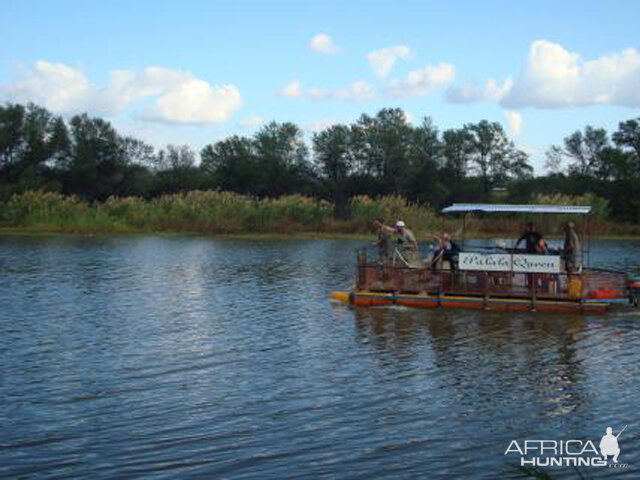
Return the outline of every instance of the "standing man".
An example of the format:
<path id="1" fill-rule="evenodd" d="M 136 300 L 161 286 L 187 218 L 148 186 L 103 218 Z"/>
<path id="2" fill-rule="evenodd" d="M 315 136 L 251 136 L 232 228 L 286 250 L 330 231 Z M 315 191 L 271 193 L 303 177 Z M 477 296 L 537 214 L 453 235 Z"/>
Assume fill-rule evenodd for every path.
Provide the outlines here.
<path id="1" fill-rule="evenodd" d="M 414 264 L 418 259 L 418 245 L 415 237 L 412 231 L 406 227 L 405 223 L 401 220 L 398 220 L 395 225 L 395 231 L 397 238 L 398 249 L 400 253 L 404 258 L 405 261 L 410 265 Z"/>
<path id="2" fill-rule="evenodd" d="M 525 239 L 526 245 L 526 253 L 537 253 L 537 247 L 543 237 L 536 229 L 532 221 L 527 222 L 525 230 L 521 236 L 516 242 L 515 247 L 517 249 L 519 244 Z"/>
<path id="3" fill-rule="evenodd" d="M 389 262 L 390 254 L 390 237 L 394 232 L 394 228 L 391 227 L 384 224 L 383 219 L 379 218 L 373 222 L 377 235 L 377 240 L 374 244 L 378 247 L 378 262 L 383 265 Z"/>
<path id="4" fill-rule="evenodd" d="M 575 231 L 575 226 L 573 222 L 568 222 L 565 227 L 565 238 L 563 252 L 565 262 L 565 266 L 567 273 L 572 273 L 577 270 L 580 271 L 581 267 L 581 254 L 582 254 L 578 235 Z"/>

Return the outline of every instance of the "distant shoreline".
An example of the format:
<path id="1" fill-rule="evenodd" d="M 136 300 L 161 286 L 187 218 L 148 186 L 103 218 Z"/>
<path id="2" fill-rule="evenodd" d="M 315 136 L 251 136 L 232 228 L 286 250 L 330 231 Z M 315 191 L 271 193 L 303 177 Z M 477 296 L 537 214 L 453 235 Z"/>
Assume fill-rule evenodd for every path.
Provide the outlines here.
<path id="1" fill-rule="evenodd" d="M 218 239 L 279 240 L 358 240 L 375 242 L 375 233 L 368 234 L 360 233 L 301 232 L 294 232 L 289 234 L 277 233 L 212 233 L 192 231 L 140 230 L 102 231 L 72 231 L 17 228 L 0 228 L 0 236 L 21 236 L 38 237 L 55 236 L 66 237 L 135 236 L 158 236 L 162 237 L 183 236 L 188 236 Z M 496 238 L 505 239 L 517 237 L 517 232 L 511 235 L 507 233 L 467 232 L 465 239 L 470 240 L 491 239 Z M 588 238 L 602 240 L 640 240 L 640 235 L 627 235 L 593 234 Z M 563 237 L 555 236 L 547 236 L 546 240 L 562 241 Z M 418 242 L 427 241 L 428 237 L 417 235 Z"/>

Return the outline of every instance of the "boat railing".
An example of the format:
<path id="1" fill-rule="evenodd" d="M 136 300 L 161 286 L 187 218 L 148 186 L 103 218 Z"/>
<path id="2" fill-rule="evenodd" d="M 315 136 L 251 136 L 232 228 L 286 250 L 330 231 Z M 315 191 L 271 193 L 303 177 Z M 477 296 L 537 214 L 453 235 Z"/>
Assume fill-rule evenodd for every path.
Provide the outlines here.
<path id="1" fill-rule="evenodd" d="M 534 273 L 467 270 L 435 269 L 430 267 L 410 268 L 405 266 L 376 262 L 367 262 L 361 257 L 358 265 L 357 286 L 358 290 L 459 295 L 468 295 L 493 297 L 500 296 L 513 297 L 557 299 L 605 299 L 624 298 L 626 294 L 626 277 L 624 273 L 597 269 L 585 269 L 578 273 Z"/>

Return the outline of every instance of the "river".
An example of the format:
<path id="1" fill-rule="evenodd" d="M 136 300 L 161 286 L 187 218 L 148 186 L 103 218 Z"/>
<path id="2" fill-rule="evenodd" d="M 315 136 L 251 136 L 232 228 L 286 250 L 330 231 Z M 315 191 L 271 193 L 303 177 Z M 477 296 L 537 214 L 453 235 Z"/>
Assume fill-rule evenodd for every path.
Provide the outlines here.
<path id="1" fill-rule="evenodd" d="M 592 441 L 596 446 L 610 425 L 615 433 L 629 425 L 619 438 L 621 468 L 582 467 L 588 478 L 640 478 L 640 311 L 625 311 L 602 316 L 458 311 L 427 311 L 396 308 L 357 310 L 329 302 L 329 291 L 353 284 L 356 240 L 293 240 L 225 239 L 178 235 L 166 236 L 0 236 L 0 478 L 59 479 L 167 478 L 238 479 L 301 479 L 516 478 L 520 455 L 504 453 L 512 442 L 536 439 Z M 592 264 L 614 266 L 640 262 L 640 241 L 599 240 L 591 242 Z M 573 469 L 556 467 L 543 470 L 556 478 L 577 478 Z"/>

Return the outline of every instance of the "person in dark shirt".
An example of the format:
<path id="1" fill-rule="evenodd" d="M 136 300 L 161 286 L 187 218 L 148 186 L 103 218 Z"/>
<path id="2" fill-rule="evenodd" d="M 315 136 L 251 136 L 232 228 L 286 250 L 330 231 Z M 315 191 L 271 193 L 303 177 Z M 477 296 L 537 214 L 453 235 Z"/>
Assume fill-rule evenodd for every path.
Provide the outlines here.
<path id="1" fill-rule="evenodd" d="M 521 236 L 516 242 L 515 247 L 517 249 L 519 244 L 524 240 L 526 244 L 526 253 L 540 253 L 540 249 L 541 241 L 543 241 L 543 237 L 536 229 L 533 222 L 527 222 L 525 230 Z"/>
<path id="2" fill-rule="evenodd" d="M 444 233 L 441 235 L 432 235 L 430 236 L 438 241 L 438 245 L 433 255 L 433 258 L 431 266 L 432 271 L 436 271 L 436 266 L 439 261 L 448 261 L 452 270 L 457 270 L 458 255 L 461 250 L 448 233 Z"/>

